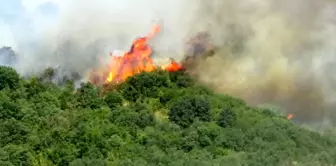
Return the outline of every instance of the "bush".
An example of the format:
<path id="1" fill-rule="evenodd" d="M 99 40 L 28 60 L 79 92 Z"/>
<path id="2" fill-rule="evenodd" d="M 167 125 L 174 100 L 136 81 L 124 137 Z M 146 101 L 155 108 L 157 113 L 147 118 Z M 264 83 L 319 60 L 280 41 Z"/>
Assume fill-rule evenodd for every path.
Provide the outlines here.
<path id="1" fill-rule="evenodd" d="M 46 85 L 41 82 L 42 81 L 35 77 L 32 78 L 28 81 L 24 83 L 24 86 L 26 90 L 27 98 L 29 98 L 29 99 L 38 94 L 42 92 L 45 92 L 47 89 Z"/>
<path id="2" fill-rule="evenodd" d="M 108 92 L 106 95 L 105 93 L 104 100 L 109 108 L 113 109 L 117 107 L 122 105 L 123 99 L 122 100 L 122 95 L 117 92 Z"/>
<path id="3" fill-rule="evenodd" d="M 1 92 L 0 93 L 0 118 L 1 120 L 5 119 L 16 118 L 14 119 L 19 119 L 22 115 L 21 116 L 20 106 L 15 103 L 16 102 L 11 101 L 11 99 L 7 96 Z"/>
<path id="4" fill-rule="evenodd" d="M 195 116 L 199 118 L 199 120 L 204 121 L 211 121 L 211 107 L 210 103 L 206 98 L 200 97 L 195 97 L 193 100 L 195 108 L 194 106 L 194 108 Z"/>
<path id="5" fill-rule="evenodd" d="M 194 85 L 194 80 L 188 75 L 182 71 L 178 71 L 176 72 L 170 72 L 169 75 L 171 81 L 177 85 L 177 87 L 188 87 Z"/>
<path id="6" fill-rule="evenodd" d="M 187 127 L 191 125 L 194 122 L 195 118 L 199 118 L 199 120 L 204 121 L 210 121 L 211 119 L 211 112 L 210 105 L 209 101 L 202 97 L 189 96 L 185 96 L 187 97 L 184 97 L 179 100 L 174 104 L 172 106 L 169 113 L 169 119 L 173 122 L 183 127 Z"/>
<path id="7" fill-rule="evenodd" d="M 51 82 L 56 73 L 55 69 L 50 67 L 49 67 L 45 69 L 42 73 L 40 77 L 41 77 L 41 79 L 48 81 L 50 81 Z"/>
<path id="8" fill-rule="evenodd" d="M 142 128 L 146 128 L 144 127 L 150 126 L 154 124 L 154 118 L 153 113 L 152 115 L 149 111 L 145 110 L 143 110 L 138 113 L 138 117 L 136 122 L 137 126 L 141 127 Z"/>
<path id="9" fill-rule="evenodd" d="M 10 89 L 14 89 L 18 87 L 20 79 L 20 77 L 16 70 L 10 67 L 2 66 L 0 66 L 0 90 L 5 89 L 3 88 L 9 87 Z"/>
<path id="10" fill-rule="evenodd" d="M 156 98 L 159 94 L 159 89 L 162 87 L 168 87 L 169 85 L 169 79 L 166 73 L 161 71 L 154 71 L 156 72 L 142 73 L 138 74 L 133 77 L 128 78 L 125 83 L 121 84 L 119 89 L 120 91 L 127 100 L 131 101 L 135 101 L 141 98 L 148 97 Z"/>
<path id="11" fill-rule="evenodd" d="M 32 155 L 33 155 L 30 151 L 27 146 L 23 146 L 17 145 L 9 144 L 2 147 L 0 149 L 0 165 L 31 165 L 33 157 Z"/>
<path id="12" fill-rule="evenodd" d="M 103 104 L 103 102 L 99 95 L 99 90 L 91 84 L 89 83 L 83 83 L 79 89 L 78 88 L 77 95 L 77 99 L 79 102 L 81 107 L 86 108 L 96 109 L 101 107 Z"/>
<path id="13" fill-rule="evenodd" d="M 112 123 L 116 124 L 130 128 L 136 129 L 137 127 L 144 128 L 148 126 L 154 125 L 154 115 L 147 110 L 142 109 L 137 111 L 134 110 L 133 107 L 120 107 L 112 111 L 112 113 L 109 118 Z"/>
<path id="14" fill-rule="evenodd" d="M 217 122 L 219 126 L 226 128 L 227 127 L 231 127 L 235 125 L 237 118 L 236 114 L 230 109 L 225 109 L 220 112 L 219 118 Z"/>

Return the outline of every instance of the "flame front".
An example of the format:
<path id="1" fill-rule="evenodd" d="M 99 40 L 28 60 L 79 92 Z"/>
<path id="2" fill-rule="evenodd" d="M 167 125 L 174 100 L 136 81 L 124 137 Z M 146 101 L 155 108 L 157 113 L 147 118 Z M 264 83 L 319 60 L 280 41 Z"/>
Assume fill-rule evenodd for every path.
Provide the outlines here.
<path id="1" fill-rule="evenodd" d="M 170 72 L 173 72 L 181 70 L 183 68 L 181 64 L 177 63 L 174 59 L 170 58 L 171 62 L 170 64 L 162 66 L 161 68 Z"/>
<path id="2" fill-rule="evenodd" d="M 153 37 L 159 32 L 160 28 L 156 24 L 152 30 L 146 37 L 142 37 L 137 39 L 133 42 L 131 47 L 129 51 L 122 56 L 113 56 L 111 53 L 111 61 L 110 59 L 108 70 L 103 70 L 103 72 L 98 72 L 95 70 L 91 74 L 91 82 L 96 83 L 100 83 L 102 78 L 105 83 L 117 83 L 121 82 L 125 80 L 129 77 L 141 72 L 149 72 L 154 70 L 157 68 L 154 63 L 152 59 L 151 60 L 152 51 L 151 47 L 146 42 Z M 183 67 L 172 59 L 171 58 L 171 63 L 167 65 L 161 67 L 161 68 L 170 72 L 181 70 Z"/>

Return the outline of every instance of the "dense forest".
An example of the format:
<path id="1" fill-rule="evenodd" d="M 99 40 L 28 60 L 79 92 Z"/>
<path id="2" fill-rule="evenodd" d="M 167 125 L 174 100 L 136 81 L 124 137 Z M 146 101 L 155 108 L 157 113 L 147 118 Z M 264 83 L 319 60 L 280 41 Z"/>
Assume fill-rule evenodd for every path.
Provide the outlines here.
<path id="1" fill-rule="evenodd" d="M 89 83 L 83 83 L 76 89 L 73 80 L 64 80 L 64 84 L 60 85 L 53 83 L 54 70 L 48 69 L 42 74 L 28 79 L 21 77 L 13 68 L 1 66 L 0 71 L 0 166 L 50 166 L 54 165 L 87 166 L 123 165 L 128 166 L 161 166 L 165 165 L 178 166 L 182 165 L 199 166 L 217 165 L 226 166 L 270 166 L 274 165 L 287 166 L 294 165 L 303 166 L 336 165 L 336 136 L 322 134 L 294 125 L 291 121 L 271 110 L 253 107 L 248 105 L 242 100 L 223 94 L 217 94 L 211 90 L 199 84 L 188 75 L 182 72 L 168 72 L 159 70 L 147 73 L 141 73 L 127 79 L 124 83 L 113 86 L 96 86 Z"/>

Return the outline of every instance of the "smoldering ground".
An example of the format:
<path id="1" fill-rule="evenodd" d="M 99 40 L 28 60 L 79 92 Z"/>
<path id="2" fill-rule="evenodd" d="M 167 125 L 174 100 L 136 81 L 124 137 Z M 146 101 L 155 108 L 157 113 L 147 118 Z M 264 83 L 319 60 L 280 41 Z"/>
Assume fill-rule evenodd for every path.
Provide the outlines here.
<path id="1" fill-rule="evenodd" d="M 47 66 L 57 66 L 65 72 L 70 71 L 80 72 L 82 76 L 95 66 L 100 65 L 99 59 L 108 58 L 108 52 L 118 49 L 127 51 L 134 38 L 147 34 L 154 20 L 163 20 L 162 32 L 152 43 L 157 54 L 164 56 L 168 55 L 181 60 L 184 42 L 192 35 L 200 31 L 209 31 L 215 45 L 221 48 L 214 57 L 208 59 L 197 68 L 201 80 L 218 91 L 240 97 L 255 105 L 267 103 L 279 105 L 285 113 L 294 113 L 294 120 L 305 122 L 331 125 L 336 113 L 333 103 L 336 95 L 334 87 L 335 78 L 333 74 L 335 59 L 336 37 L 335 20 L 335 0 L 298 0 L 294 1 L 286 0 L 279 1 L 273 0 L 211 0 L 207 1 L 197 0 L 172 0 L 168 1 L 146 0 L 103 1 L 74 0 L 70 1 L 60 1 L 60 12 L 52 27 L 44 28 L 43 24 L 34 28 L 40 32 L 38 40 L 21 42 L 22 36 L 14 39 L 21 57 L 16 67 L 21 73 L 30 73 L 42 70 Z"/>

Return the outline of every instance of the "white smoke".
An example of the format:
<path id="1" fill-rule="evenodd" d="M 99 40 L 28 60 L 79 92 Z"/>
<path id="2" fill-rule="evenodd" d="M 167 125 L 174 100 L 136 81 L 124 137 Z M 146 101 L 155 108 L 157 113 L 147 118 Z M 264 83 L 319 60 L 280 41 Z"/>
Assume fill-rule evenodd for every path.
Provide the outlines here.
<path id="1" fill-rule="evenodd" d="M 115 50 L 128 50 L 133 40 L 138 37 L 144 36 L 150 31 L 153 24 L 158 23 L 162 24 L 162 32 L 157 40 L 152 41 L 156 51 L 174 53 L 182 50 L 184 39 L 189 29 L 183 28 L 187 26 L 191 16 L 192 10 L 185 10 L 189 2 L 176 0 L 166 1 L 145 0 L 141 1 L 129 0 L 120 1 L 116 0 L 101 0 L 97 1 L 85 0 L 53 0 L 54 5 L 57 5 L 58 11 L 57 15 L 52 17 L 46 17 L 44 13 L 37 11 L 38 6 L 45 1 L 39 0 L 30 1 L 26 0 L 21 2 L 25 9 L 25 17 L 18 20 L 13 24 L 9 25 L 10 29 L 5 33 L 7 36 L 0 39 L 4 45 L 13 47 L 20 54 L 19 63 L 15 66 L 19 72 L 26 74 L 40 71 L 47 66 L 58 66 L 66 70 L 70 70 L 84 73 L 89 70 L 99 62 L 99 57 L 108 57 L 109 53 Z M 9 27 L 2 24 L 0 28 Z M 10 37 L 11 33 L 16 35 Z"/>

